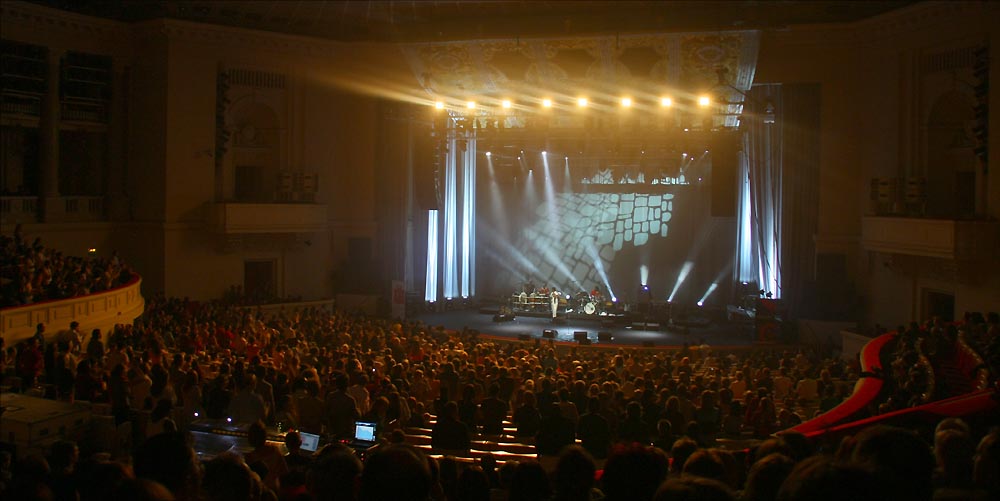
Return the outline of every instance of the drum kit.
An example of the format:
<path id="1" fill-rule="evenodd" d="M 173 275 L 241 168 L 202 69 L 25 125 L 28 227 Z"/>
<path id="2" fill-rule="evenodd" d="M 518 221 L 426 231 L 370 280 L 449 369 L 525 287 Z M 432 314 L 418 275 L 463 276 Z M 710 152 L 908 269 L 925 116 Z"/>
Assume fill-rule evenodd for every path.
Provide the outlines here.
<path id="1" fill-rule="evenodd" d="M 592 292 L 590 293 L 584 292 L 577 293 L 576 300 L 577 311 L 581 312 L 587 315 L 606 315 L 610 305 L 604 302 L 602 296 L 599 292 Z"/>

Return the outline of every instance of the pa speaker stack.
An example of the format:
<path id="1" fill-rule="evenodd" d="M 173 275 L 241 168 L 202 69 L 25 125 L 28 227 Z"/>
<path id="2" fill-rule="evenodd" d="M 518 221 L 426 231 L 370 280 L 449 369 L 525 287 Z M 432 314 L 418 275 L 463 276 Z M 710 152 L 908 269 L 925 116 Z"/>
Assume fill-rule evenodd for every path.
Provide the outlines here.
<path id="1" fill-rule="evenodd" d="M 581 342 L 588 339 L 588 333 L 585 331 L 575 331 L 574 334 L 574 339 L 577 341 Z"/>

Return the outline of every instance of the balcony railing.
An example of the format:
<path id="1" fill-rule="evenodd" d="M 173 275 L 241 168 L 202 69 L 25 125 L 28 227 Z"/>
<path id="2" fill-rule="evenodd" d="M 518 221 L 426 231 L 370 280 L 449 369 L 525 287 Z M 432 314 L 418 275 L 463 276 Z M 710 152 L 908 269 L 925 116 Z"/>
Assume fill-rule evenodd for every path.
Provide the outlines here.
<path id="1" fill-rule="evenodd" d="M 0 219 L 5 224 L 10 224 L 25 223 L 29 224 L 38 222 L 38 210 L 39 206 L 38 197 L 32 196 L 4 196 L 0 198 Z"/>
<path id="2" fill-rule="evenodd" d="M 862 229 L 863 246 L 868 250 L 881 252 L 960 260 L 970 260 L 990 258 L 1000 246 L 1000 222 L 896 217 L 864 217 Z"/>
<path id="3" fill-rule="evenodd" d="M 69 196 L 63 197 L 65 216 L 65 221 L 99 221 L 104 219 L 104 201 L 103 197 L 95 196 Z"/>
<path id="4" fill-rule="evenodd" d="M 136 274 L 131 281 L 117 288 L 74 298 L 48 301 L 8 308 L 0 310 L 0 326 L 3 338 L 8 346 L 12 346 L 15 342 L 33 335 L 37 324 L 44 323 L 48 326 L 47 333 L 53 335 L 67 327 L 71 321 L 80 322 L 81 332 L 89 332 L 96 327 L 106 334 L 116 324 L 128 324 L 143 313 L 145 304 L 141 292 L 141 278 Z"/>

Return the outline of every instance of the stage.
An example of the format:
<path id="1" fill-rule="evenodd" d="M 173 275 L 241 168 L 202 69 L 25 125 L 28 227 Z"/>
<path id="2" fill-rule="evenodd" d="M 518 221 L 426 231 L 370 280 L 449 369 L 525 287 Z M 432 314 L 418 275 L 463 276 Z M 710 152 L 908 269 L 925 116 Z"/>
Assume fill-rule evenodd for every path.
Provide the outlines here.
<path id="1" fill-rule="evenodd" d="M 663 324 L 650 321 L 644 324 L 638 316 L 623 316 L 611 319 L 599 316 L 568 315 L 562 314 L 560 323 L 553 323 L 551 316 L 518 314 L 513 320 L 494 322 L 495 309 L 471 307 L 440 312 L 424 312 L 411 318 L 433 326 L 442 326 L 448 329 L 461 330 L 465 328 L 476 330 L 483 336 L 515 341 L 525 335 L 532 339 L 543 339 L 544 330 L 555 330 L 555 342 L 577 343 L 574 332 L 587 332 L 587 338 L 593 347 L 679 347 L 685 343 L 696 344 L 706 343 L 717 348 L 747 348 L 754 345 L 754 336 L 752 326 L 745 323 L 734 323 L 723 320 L 695 322 L 690 322 L 685 325 L 671 325 L 667 322 Z M 613 340 L 603 339 L 598 333 L 609 333 Z"/>

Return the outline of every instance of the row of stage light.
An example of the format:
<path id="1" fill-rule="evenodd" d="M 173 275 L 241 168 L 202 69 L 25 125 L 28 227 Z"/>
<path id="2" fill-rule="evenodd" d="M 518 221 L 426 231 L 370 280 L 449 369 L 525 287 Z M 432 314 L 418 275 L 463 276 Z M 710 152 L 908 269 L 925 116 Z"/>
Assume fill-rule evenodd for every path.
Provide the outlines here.
<path id="1" fill-rule="evenodd" d="M 434 103 L 434 107 L 438 110 L 452 109 L 456 111 L 463 109 L 467 112 L 473 112 L 484 109 L 497 107 L 497 106 L 486 107 L 472 100 L 450 105 L 444 101 L 439 100 Z M 640 104 L 630 96 L 624 96 L 619 99 L 617 104 L 624 109 Z M 708 108 L 714 100 L 708 95 L 701 95 L 696 98 L 695 102 L 701 108 Z M 588 98 L 582 96 L 569 106 L 574 105 L 578 108 L 586 108 L 596 104 Z M 675 100 L 668 96 L 659 97 L 658 106 L 662 108 L 670 108 L 674 106 Z M 549 109 L 559 104 L 551 98 L 544 98 L 537 101 L 540 108 Z M 497 102 L 499 109 L 510 110 L 516 106 L 512 100 L 504 99 Z M 721 103 L 725 104 L 741 104 L 739 103 Z"/>

